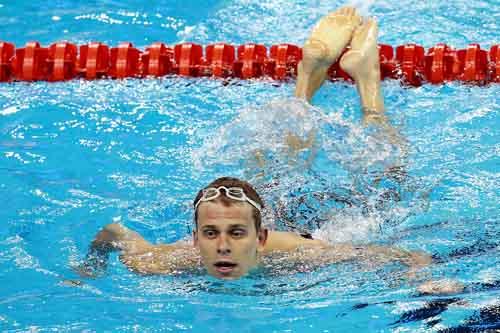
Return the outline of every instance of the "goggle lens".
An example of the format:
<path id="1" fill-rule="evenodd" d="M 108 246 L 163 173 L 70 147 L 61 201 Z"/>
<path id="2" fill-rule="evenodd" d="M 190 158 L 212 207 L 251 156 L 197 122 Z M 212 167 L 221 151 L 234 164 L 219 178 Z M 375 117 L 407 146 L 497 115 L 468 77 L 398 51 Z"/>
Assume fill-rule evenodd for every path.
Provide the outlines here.
<path id="1" fill-rule="evenodd" d="M 239 188 L 229 188 L 226 194 L 227 196 L 240 199 L 244 199 L 245 197 L 245 195 L 243 189 Z"/>
<path id="2" fill-rule="evenodd" d="M 217 189 L 213 188 L 208 188 L 210 189 L 204 189 L 203 191 L 203 195 L 202 199 L 207 200 L 211 200 L 215 198 L 219 195 L 219 191 Z"/>
<path id="3" fill-rule="evenodd" d="M 212 188 L 207 188 L 203 190 L 203 194 L 195 206 L 195 210 L 201 202 L 213 200 L 217 198 L 221 194 L 221 190 L 225 190 L 225 195 L 229 198 L 240 201 L 246 201 L 248 202 L 260 211 L 262 210 L 261 206 L 246 196 L 246 195 L 243 189 L 244 188 L 236 187 L 227 188 L 223 186 L 216 188 L 210 187 Z"/>

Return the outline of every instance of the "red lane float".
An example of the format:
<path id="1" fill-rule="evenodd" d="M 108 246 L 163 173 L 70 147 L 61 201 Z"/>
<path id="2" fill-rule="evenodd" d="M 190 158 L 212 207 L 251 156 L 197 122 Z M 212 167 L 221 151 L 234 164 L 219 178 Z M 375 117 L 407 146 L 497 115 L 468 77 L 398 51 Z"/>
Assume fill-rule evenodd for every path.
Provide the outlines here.
<path id="1" fill-rule="evenodd" d="M 445 44 L 440 43 L 430 49 L 425 57 L 425 71 L 428 81 L 434 84 L 439 84 L 448 81 L 455 80 L 459 73 L 458 63 L 458 59 L 454 50 Z"/>
<path id="2" fill-rule="evenodd" d="M 481 50 L 479 44 L 470 44 L 467 49 L 457 51 L 458 61 L 459 59 L 460 73 L 462 73 L 458 76 L 459 80 L 472 83 L 475 82 L 480 83 L 484 83 L 486 80 L 488 61 L 487 56 L 488 58 L 487 51 Z"/>
<path id="3" fill-rule="evenodd" d="M 59 81 L 68 80 L 74 78 L 76 75 L 77 46 L 76 45 L 64 42 L 56 43 L 51 45 L 49 49 L 47 61 L 49 77 L 48 78 L 49 81 Z"/>
<path id="4" fill-rule="evenodd" d="M 133 47 L 132 43 L 127 42 L 123 42 L 116 48 L 111 48 L 110 53 L 110 63 L 111 63 L 108 74 L 111 78 L 115 78 L 122 79 L 128 77 L 134 77 L 140 75 L 139 68 L 140 70 L 139 63 L 140 51 L 134 47 Z"/>
<path id="5" fill-rule="evenodd" d="M 228 44 L 220 43 L 215 44 L 211 44 L 206 47 L 206 58 L 207 64 L 205 74 L 209 76 L 212 75 L 215 77 L 229 77 L 234 74 L 233 70 L 233 66 L 235 59 L 235 50 L 234 46 Z"/>
<path id="6" fill-rule="evenodd" d="M 399 65 L 398 75 L 401 80 L 409 85 L 418 86 L 422 85 L 424 77 L 424 54 L 425 52 L 423 47 L 415 44 L 408 44 L 406 45 L 398 46 L 396 49 L 396 60 Z"/>
<path id="7" fill-rule="evenodd" d="M 267 58 L 267 49 L 264 45 L 258 44 L 251 43 L 242 45 L 237 48 L 237 59 L 234 64 L 234 68 L 235 76 L 244 79 L 256 78 L 262 76 L 265 72 L 265 66 Z"/>
<path id="8" fill-rule="evenodd" d="M 218 43 L 204 46 L 192 43 L 184 43 L 173 46 L 158 42 L 141 51 L 128 42 L 124 42 L 113 48 L 98 42 L 92 42 L 86 45 L 77 46 L 67 42 L 57 42 L 44 49 L 38 42 L 28 42 L 25 47 L 17 49 L 13 44 L 0 41 L 0 82 L 17 81 L 61 81 L 75 78 L 94 79 L 105 77 L 118 79 L 133 77 L 176 75 L 194 77 L 206 76 L 225 78 L 235 77 L 245 79 L 268 77 L 278 80 L 284 80 L 296 77 L 298 65 L 302 58 L 302 48 L 292 44 L 280 44 L 267 47 L 260 44 L 250 43 L 237 46 L 224 43 Z M 465 49 L 456 50 L 445 44 L 440 43 L 426 50 L 421 45 L 409 44 L 394 47 L 383 44 L 379 45 L 380 66 L 382 79 L 389 78 L 399 79 L 404 84 L 419 86 L 425 83 L 439 84 L 456 80 L 470 84 L 484 84 L 492 82 L 500 82 L 500 45 L 493 45 L 489 51 L 481 49 L 479 44 L 471 44 Z M 335 62 L 328 70 L 329 79 L 334 80 L 353 81 L 345 71 Z"/>
<path id="9" fill-rule="evenodd" d="M 268 62 L 268 74 L 275 79 L 279 80 L 283 80 L 289 77 L 293 77 L 297 75 L 297 68 L 298 64 L 302 58 L 302 49 L 296 45 L 290 44 L 280 44 L 271 46 L 270 51 L 270 58 Z"/>
<path id="10" fill-rule="evenodd" d="M 496 45 L 491 47 L 489 56 L 490 60 L 490 77 L 492 82 L 500 82 L 500 45 Z"/>
<path id="11" fill-rule="evenodd" d="M 12 72 L 11 65 L 11 60 L 13 57 L 15 53 L 15 48 L 13 44 L 4 42 L 0 42 L 0 82 L 8 81 L 11 76 L 11 70 Z"/>
<path id="12" fill-rule="evenodd" d="M 172 66 L 173 50 L 162 43 L 157 42 L 152 45 L 145 50 L 141 57 L 142 65 L 143 65 L 142 70 L 143 75 L 148 76 L 157 76 L 155 77 L 163 76 L 171 72 Z"/>
<path id="13" fill-rule="evenodd" d="M 381 78 L 397 78 L 396 73 L 397 64 L 394 58 L 394 51 L 392 46 L 384 44 L 378 44 L 379 54 L 379 58 L 381 70 Z"/>
<path id="14" fill-rule="evenodd" d="M 48 55 L 48 49 L 41 47 L 38 42 L 28 42 L 24 48 L 16 49 L 14 57 L 12 59 L 12 72 L 15 79 L 26 81 L 30 81 L 47 80 L 48 76 L 48 65 L 47 61 Z"/>
<path id="15" fill-rule="evenodd" d="M 77 66 L 77 72 L 84 78 L 90 80 L 99 78 L 104 76 L 108 73 L 110 64 L 109 61 L 109 47 L 101 43 L 97 42 L 93 42 L 86 45 L 80 46 L 79 52 L 79 56 Z"/>
<path id="16" fill-rule="evenodd" d="M 182 76 L 191 76 L 195 77 L 200 76 L 202 68 L 203 47 L 201 45 L 190 43 L 185 43 L 174 46 L 174 55 L 175 63 L 173 69 L 174 69 L 173 73 Z"/>

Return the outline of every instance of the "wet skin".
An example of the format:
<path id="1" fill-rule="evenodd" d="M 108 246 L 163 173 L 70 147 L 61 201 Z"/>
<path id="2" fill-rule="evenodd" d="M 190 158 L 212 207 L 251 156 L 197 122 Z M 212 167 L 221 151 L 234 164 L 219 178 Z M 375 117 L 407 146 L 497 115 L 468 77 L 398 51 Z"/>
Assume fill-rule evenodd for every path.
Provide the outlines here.
<path id="1" fill-rule="evenodd" d="M 252 206 L 246 203 L 233 203 L 226 205 L 222 202 L 212 201 L 202 203 L 198 208 L 198 220 L 196 230 L 193 234 L 194 246 L 199 249 L 202 261 L 209 274 L 220 279 L 236 279 L 244 275 L 258 264 L 258 257 L 264 250 L 267 238 L 267 230 L 263 229 L 257 232 L 252 214 Z"/>
<path id="2" fill-rule="evenodd" d="M 426 254 L 374 245 L 356 246 L 349 244 L 328 244 L 318 240 L 305 239 L 293 233 L 288 232 L 268 231 L 266 229 L 256 230 L 252 213 L 252 206 L 247 203 L 232 202 L 228 205 L 218 200 L 201 203 L 198 212 L 198 224 L 191 244 L 185 240 L 170 244 L 151 244 L 137 233 L 119 224 L 109 224 L 100 231 L 92 243 L 86 261 L 75 269 L 83 276 L 91 277 L 96 275 L 95 267 L 96 263 L 105 269 L 108 253 L 116 250 L 121 252 L 120 259 L 129 269 L 140 274 L 176 274 L 204 267 L 209 274 L 219 279 L 228 280 L 238 279 L 245 275 L 252 269 L 263 263 L 271 267 L 282 266 L 287 263 L 306 263 L 313 268 L 350 260 L 354 260 L 379 265 L 397 261 L 408 266 L 408 277 L 431 263 L 430 257 Z M 441 283 L 423 284 L 419 290 L 431 293 L 447 293 L 461 291 L 462 285 L 447 283 L 444 287 Z"/>

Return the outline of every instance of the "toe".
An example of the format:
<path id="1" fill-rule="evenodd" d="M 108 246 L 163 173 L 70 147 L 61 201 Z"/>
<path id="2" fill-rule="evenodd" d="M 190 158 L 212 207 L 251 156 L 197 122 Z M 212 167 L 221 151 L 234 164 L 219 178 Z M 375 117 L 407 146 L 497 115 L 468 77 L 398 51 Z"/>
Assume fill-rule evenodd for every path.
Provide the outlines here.
<path id="1" fill-rule="evenodd" d="M 367 33 L 378 35 L 378 26 L 376 20 L 373 19 L 369 19 L 365 24 Z"/>
<path id="2" fill-rule="evenodd" d="M 358 29 L 356 30 L 358 34 L 364 34 L 369 30 L 370 30 L 373 25 L 373 23 L 371 19 L 368 20 L 358 27 Z"/>
<path id="3" fill-rule="evenodd" d="M 364 31 L 365 27 L 365 24 L 362 24 L 361 19 L 360 22 L 358 24 L 357 23 L 353 32 L 353 38 L 360 35 Z"/>
<path id="4" fill-rule="evenodd" d="M 353 21 L 356 26 L 357 26 L 361 25 L 362 21 L 362 17 L 356 14 L 354 15 L 354 19 Z"/>
<path id="5" fill-rule="evenodd" d="M 340 15 L 343 15 L 341 11 L 339 10 L 337 10 L 337 11 L 329 13 L 329 14 L 324 17 L 326 18 L 333 18 Z"/>
<path id="6" fill-rule="evenodd" d="M 371 27 L 376 26 L 377 24 L 376 20 L 373 18 L 368 18 L 365 23 L 366 26 Z"/>
<path id="7" fill-rule="evenodd" d="M 341 8 L 340 7 L 339 14 L 347 16 L 352 16 L 355 11 L 354 7 L 346 6 Z"/>
<path id="8" fill-rule="evenodd" d="M 343 15 L 344 11 L 345 11 L 345 7 L 342 7 L 338 9 L 328 15 L 328 16 Z"/>
<path id="9" fill-rule="evenodd" d="M 347 8 L 345 7 L 343 7 L 333 13 L 335 15 L 345 15 L 346 11 L 347 13 Z"/>

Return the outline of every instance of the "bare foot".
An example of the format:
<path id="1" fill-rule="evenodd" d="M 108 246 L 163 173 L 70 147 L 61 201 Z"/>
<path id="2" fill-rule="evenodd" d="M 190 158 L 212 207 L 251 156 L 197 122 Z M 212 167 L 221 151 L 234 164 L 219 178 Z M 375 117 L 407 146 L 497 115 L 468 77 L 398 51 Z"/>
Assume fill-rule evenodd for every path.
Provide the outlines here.
<path id="1" fill-rule="evenodd" d="M 354 30 L 361 24 L 361 17 L 356 14 L 356 10 L 351 7 L 344 7 L 322 18 L 313 29 L 309 38 L 303 46 L 303 57 L 298 67 L 298 75 L 295 95 L 300 98 L 310 101 L 313 95 L 319 88 L 325 80 L 328 69 L 338 58 L 349 43 L 352 37 Z"/>
<path id="2" fill-rule="evenodd" d="M 357 28 L 353 35 L 351 43 L 351 48 L 342 58 L 340 62 L 341 68 L 357 81 L 372 80 L 376 79 L 376 80 L 380 81 L 380 74 L 379 53 L 377 45 L 378 27 L 376 21 L 370 18 L 366 23 Z"/>
<path id="3" fill-rule="evenodd" d="M 313 29 L 309 38 L 304 45 L 303 50 L 303 66 L 304 70 L 312 71 L 318 68 L 327 69 L 334 63 L 351 40 L 354 31 L 361 23 L 361 17 L 356 14 L 356 10 L 351 7 L 342 7 L 336 11 L 322 18 Z"/>

